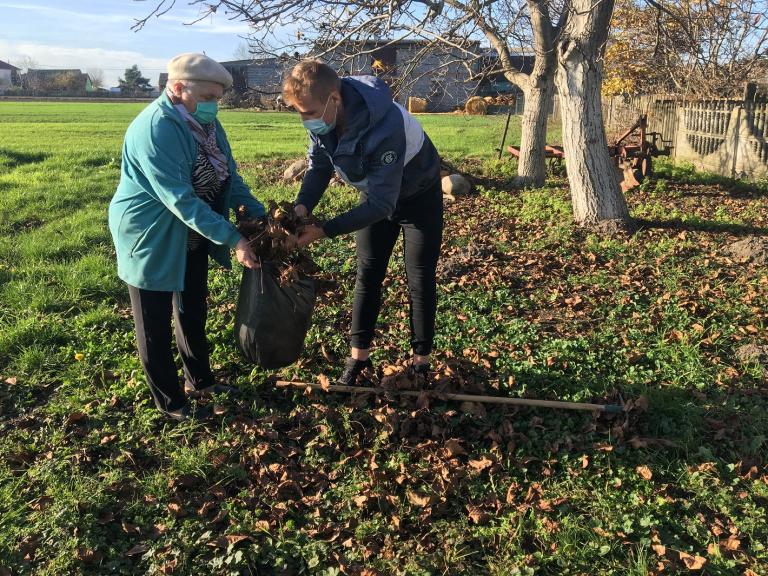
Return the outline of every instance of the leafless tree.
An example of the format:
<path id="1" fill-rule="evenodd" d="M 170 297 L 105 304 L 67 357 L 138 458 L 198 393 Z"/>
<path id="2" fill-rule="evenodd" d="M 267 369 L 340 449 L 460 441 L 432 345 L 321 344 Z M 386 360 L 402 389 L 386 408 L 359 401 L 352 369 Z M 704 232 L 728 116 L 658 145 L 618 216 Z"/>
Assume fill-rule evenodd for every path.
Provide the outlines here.
<path id="1" fill-rule="evenodd" d="M 38 62 L 33 58 L 27 55 L 20 56 L 22 57 L 14 59 L 11 63 L 25 73 L 31 69 L 35 69 L 39 68 Z"/>
<path id="2" fill-rule="evenodd" d="M 88 68 L 86 71 L 91 80 L 92 86 L 95 88 L 104 88 L 104 71 L 99 68 Z"/>

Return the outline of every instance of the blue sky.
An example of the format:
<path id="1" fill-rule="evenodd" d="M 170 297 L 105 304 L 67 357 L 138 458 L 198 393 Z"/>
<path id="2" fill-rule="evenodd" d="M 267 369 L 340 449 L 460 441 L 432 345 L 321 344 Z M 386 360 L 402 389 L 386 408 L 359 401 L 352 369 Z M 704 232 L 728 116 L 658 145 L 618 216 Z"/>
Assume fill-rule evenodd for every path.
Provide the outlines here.
<path id="1" fill-rule="evenodd" d="M 41 68 L 98 68 L 104 71 L 105 86 L 114 86 L 127 67 L 137 63 L 143 72 L 155 85 L 159 73 L 165 69 L 166 62 L 176 54 L 184 52 L 203 52 L 218 60 L 231 60 L 248 31 L 247 24 L 231 20 L 225 14 L 218 14 L 192 26 L 183 25 L 199 17 L 198 8 L 188 6 L 188 0 L 178 0 L 172 11 L 159 18 L 152 18 L 140 32 L 134 32 L 130 29 L 135 19 L 145 17 L 155 5 L 155 0 L 136 1 L 132 0 L 0 0 L 0 60 L 13 63 L 25 56 L 32 58 Z"/>

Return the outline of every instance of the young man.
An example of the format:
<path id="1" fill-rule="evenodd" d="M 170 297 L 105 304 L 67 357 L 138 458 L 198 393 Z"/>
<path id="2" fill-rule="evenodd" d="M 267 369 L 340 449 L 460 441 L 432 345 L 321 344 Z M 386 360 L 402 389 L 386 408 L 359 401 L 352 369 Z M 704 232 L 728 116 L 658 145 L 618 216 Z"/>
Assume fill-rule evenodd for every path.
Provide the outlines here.
<path id="1" fill-rule="evenodd" d="M 442 239 L 443 213 L 439 158 L 436 149 L 417 121 L 393 99 L 388 85 L 373 76 L 339 78 L 334 70 L 322 62 L 309 60 L 296 65 L 283 83 L 283 99 L 299 112 L 304 125 L 310 133 L 309 164 L 294 208 L 302 218 L 313 211 L 325 191 L 334 172 L 361 193 L 358 206 L 329 220 L 323 227 L 309 226 L 298 240 L 304 246 L 320 239 L 355 232 L 358 263 L 352 318 L 351 340 L 352 350 L 339 383 L 352 386 L 362 370 L 372 366 L 369 356 L 381 303 L 382 286 L 391 254 L 398 237 L 402 232 L 410 305 L 412 368 L 416 373 L 427 374 L 433 345 L 436 304 L 436 268 Z"/>

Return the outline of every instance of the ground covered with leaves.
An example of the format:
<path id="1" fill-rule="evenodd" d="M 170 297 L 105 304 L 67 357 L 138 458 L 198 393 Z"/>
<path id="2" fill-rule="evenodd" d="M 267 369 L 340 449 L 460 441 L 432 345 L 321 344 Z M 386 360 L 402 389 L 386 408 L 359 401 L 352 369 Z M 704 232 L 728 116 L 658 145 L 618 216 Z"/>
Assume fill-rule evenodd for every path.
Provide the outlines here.
<path id="1" fill-rule="evenodd" d="M 217 416 L 211 423 L 168 424 L 154 409 L 135 353 L 127 293 L 116 276 L 104 211 L 119 174 L 119 145 L 125 123 L 116 105 L 104 105 L 105 118 L 88 126 L 74 126 L 42 107 L 34 120 L 17 109 L 0 108 L 0 122 L 23 125 L 27 137 L 0 146 L 0 411 L 0 574 L 494 574 L 765 574 L 768 566 L 768 389 L 766 385 L 768 280 L 758 249 L 753 256 L 732 248 L 737 241 L 763 239 L 768 231 L 768 185 L 736 183 L 667 165 L 627 198 L 641 229 L 631 237 L 604 238 L 572 226 L 566 182 L 556 176 L 542 189 L 513 190 L 514 165 L 490 159 L 493 150 L 451 155 L 451 141 L 434 138 L 453 165 L 475 177 L 475 191 L 446 206 L 446 234 L 440 267 L 437 352 L 429 384 L 409 380 L 404 364 L 408 343 L 407 291 L 400 247 L 392 260 L 375 354 L 376 381 L 386 388 L 423 387 L 452 392 L 621 404 L 625 409 L 617 415 L 447 402 L 439 396 L 349 395 L 278 388 L 275 378 L 321 383 L 338 375 L 346 354 L 355 263 L 352 237 L 321 241 L 311 251 L 318 273 L 319 301 L 302 360 L 277 374 L 249 366 L 237 352 L 232 329 L 240 273 L 211 269 L 209 328 L 216 377 L 241 388 L 242 396 L 212 400 Z M 277 184 L 283 168 L 300 153 L 301 144 L 277 158 L 248 148 L 248 131 L 293 129 L 288 115 L 231 113 L 223 118 L 247 181 L 262 199 L 291 200 L 297 186 Z M 41 154 L 28 136 L 38 130 L 49 137 L 56 130 L 101 141 L 104 153 L 63 148 Z M 355 202 L 354 193 L 341 186 L 330 189 L 317 212 L 327 218 Z M 470 129 L 463 119 L 423 119 L 438 134 Z"/>

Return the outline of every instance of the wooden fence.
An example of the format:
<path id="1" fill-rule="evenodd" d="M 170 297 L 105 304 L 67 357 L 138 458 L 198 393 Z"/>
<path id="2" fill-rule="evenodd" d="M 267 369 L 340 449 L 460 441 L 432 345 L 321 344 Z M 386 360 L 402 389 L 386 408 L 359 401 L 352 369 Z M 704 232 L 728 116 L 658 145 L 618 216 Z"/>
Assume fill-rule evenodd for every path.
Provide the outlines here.
<path id="1" fill-rule="evenodd" d="M 656 96 L 643 96 L 629 99 L 619 97 L 607 98 L 603 103 L 606 131 L 610 142 L 632 125 L 641 114 L 648 114 L 649 131 L 661 133 L 663 147 L 669 148 L 673 159 L 690 162 L 698 168 L 730 177 L 751 179 L 768 177 L 768 99 L 735 100 L 731 99 L 713 100 L 677 100 Z"/>

